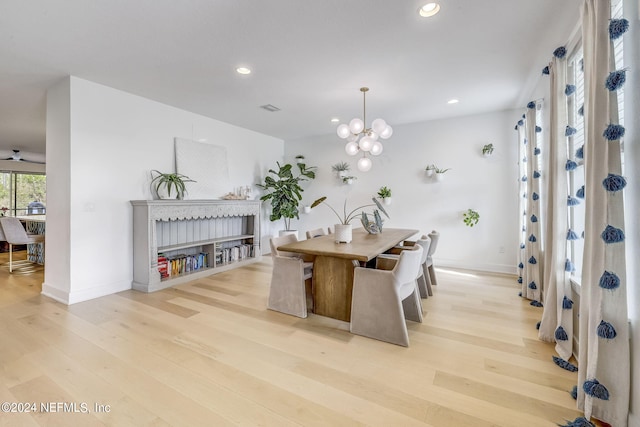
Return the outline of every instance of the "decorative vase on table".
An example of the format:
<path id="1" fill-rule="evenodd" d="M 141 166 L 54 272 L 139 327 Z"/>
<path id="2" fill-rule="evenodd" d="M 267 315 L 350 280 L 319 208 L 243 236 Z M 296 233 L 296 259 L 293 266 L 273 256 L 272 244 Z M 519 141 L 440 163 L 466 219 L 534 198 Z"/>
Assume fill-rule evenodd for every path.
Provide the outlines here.
<path id="1" fill-rule="evenodd" d="M 335 224 L 335 239 L 336 243 L 350 243 L 352 240 L 352 224 Z"/>

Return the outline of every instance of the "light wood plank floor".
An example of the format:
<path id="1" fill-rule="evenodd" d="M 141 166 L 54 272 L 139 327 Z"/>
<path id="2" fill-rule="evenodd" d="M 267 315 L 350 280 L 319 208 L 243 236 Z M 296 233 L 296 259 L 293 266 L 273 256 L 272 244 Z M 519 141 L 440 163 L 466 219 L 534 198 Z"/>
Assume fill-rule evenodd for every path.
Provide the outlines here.
<path id="1" fill-rule="evenodd" d="M 579 416 L 569 392 L 577 380 L 577 376 L 552 364 L 553 346 L 538 341 L 535 325 L 543 312 L 519 298 L 514 277 L 440 269 L 434 297 L 424 300 L 424 324 L 409 323 L 411 347 L 405 348 L 349 334 L 347 323 L 311 314 L 306 320 L 266 310 L 271 268 L 270 258 L 264 257 L 262 262 L 151 294 L 128 291 L 67 307 L 39 294 L 43 272 L 13 276 L 0 267 L 0 402 L 37 402 L 37 413 L 0 413 L 0 426 L 76 425 L 143 426 L 294 425 L 315 426 L 366 425 L 389 426 L 552 426 Z M 62 407 L 55 413 L 41 413 L 40 402 L 76 403 L 76 413 Z"/>

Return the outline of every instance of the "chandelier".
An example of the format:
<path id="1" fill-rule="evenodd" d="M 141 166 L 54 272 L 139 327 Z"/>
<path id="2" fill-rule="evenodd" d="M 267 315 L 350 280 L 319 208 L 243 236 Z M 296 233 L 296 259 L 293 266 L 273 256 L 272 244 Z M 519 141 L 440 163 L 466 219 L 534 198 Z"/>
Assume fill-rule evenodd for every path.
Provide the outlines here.
<path id="1" fill-rule="evenodd" d="M 348 124 L 340 124 L 337 129 L 337 135 L 341 138 L 347 140 L 345 150 L 347 154 L 353 156 L 362 151 L 363 156 L 357 161 L 357 166 L 360 171 L 367 171 L 371 169 L 372 162 L 367 153 L 376 156 L 382 153 L 383 147 L 379 139 L 388 139 L 393 134 L 393 129 L 381 117 L 372 121 L 370 129 L 366 127 L 366 93 L 370 88 L 364 87 L 359 89 L 363 94 L 363 119 L 354 118 Z"/>

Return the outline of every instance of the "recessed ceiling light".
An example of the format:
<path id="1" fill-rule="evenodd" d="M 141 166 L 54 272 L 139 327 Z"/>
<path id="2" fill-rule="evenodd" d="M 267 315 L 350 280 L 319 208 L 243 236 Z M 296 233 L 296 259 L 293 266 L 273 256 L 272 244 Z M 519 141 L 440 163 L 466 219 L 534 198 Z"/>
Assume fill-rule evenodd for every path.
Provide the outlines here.
<path id="1" fill-rule="evenodd" d="M 245 67 L 239 67 L 235 70 L 240 74 L 247 75 L 251 73 L 251 71 L 249 68 Z"/>
<path id="2" fill-rule="evenodd" d="M 418 11 L 421 17 L 429 17 L 433 16 L 438 13 L 440 9 L 440 5 L 437 3 L 435 3 L 431 2 L 433 3 L 428 3 L 422 6 Z"/>
<path id="3" fill-rule="evenodd" d="M 448 101 L 448 104 L 455 104 L 459 103 L 459 100 L 457 99 L 452 99 Z"/>
<path id="4" fill-rule="evenodd" d="M 332 118 L 331 121 L 333 123 L 337 123 L 339 122 L 339 118 Z"/>

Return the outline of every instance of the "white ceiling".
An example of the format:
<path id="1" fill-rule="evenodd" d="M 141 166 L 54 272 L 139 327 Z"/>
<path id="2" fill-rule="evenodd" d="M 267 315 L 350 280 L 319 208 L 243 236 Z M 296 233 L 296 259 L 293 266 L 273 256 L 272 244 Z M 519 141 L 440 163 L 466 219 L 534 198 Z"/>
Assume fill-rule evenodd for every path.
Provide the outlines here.
<path id="1" fill-rule="evenodd" d="M 45 100 L 47 88 L 69 74 L 286 140 L 334 132 L 337 125 L 329 122 L 333 116 L 345 121 L 362 114 L 361 86 L 367 86 L 367 122 L 380 115 L 393 125 L 507 109 L 526 105 L 526 97 L 555 48 L 567 40 L 579 19 L 579 0 L 441 0 L 441 12 L 431 19 L 420 18 L 416 11 L 423 2 L 410 0 L 0 0 L 0 155 L 10 154 L 12 149 L 41 154 L 45 151 Z M 241 64 L 254 70 L 250 76 L 239 76 L 234 69 Z M 282 109 L 274 114 L 258 107 L 270 103 Z M 461 99 L 458 105 L 446 104 L 451 97 Z"/>

